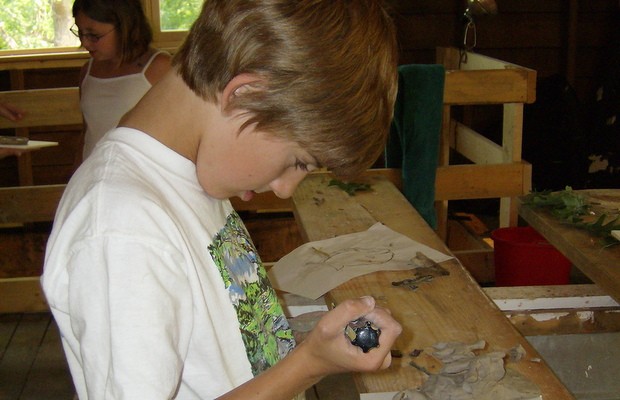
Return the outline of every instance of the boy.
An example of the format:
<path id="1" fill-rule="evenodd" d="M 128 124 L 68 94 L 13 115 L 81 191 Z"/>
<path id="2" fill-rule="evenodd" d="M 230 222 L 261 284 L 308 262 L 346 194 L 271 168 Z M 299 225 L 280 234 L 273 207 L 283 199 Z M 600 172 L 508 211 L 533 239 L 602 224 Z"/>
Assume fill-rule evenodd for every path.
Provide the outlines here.
<path id="1" fill-rule="evenodd" d="M 322 165 L 342 176 L 352 176 L 369 166 L 382 150 L 391 118 L 396 89 L 396 50 L 394 28 L 378 0 L 258 0 L 208 0 L 173 61 L 173 69 L 121 120 L 120 127 L 108 133 L 73 177 L 60 204 L 47 252 L 42 285 L 62 334 L 63 345 L 80 399 L 291 399 L 328 374 L 386 368 L 391 362 L 389 350 L 401 330 L 400 325 L 368 297 L 344 302 L 324 316 L 307 338 L 296 347 L 288 324 L 245 228 L 227 199 L 235 195 L 249 201 L 255 192 L 271 190 L 281 197 L 289 197 L 308 172 Z M 351 344 L 342 334 L 347 322 L 364 316 L 381 328 L 380 346 L 366 353 Z"/>

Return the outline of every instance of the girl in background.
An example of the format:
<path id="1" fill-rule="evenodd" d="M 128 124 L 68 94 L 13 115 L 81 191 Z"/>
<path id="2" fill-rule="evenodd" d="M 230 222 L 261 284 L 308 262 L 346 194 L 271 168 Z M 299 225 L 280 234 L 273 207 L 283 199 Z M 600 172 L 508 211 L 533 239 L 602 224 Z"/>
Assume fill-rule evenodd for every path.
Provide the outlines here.
<path id="1" fill-rule="evenodd" d="M 75 23 L 71 30 L 80 40 L 83 46 L 89 53 L 91 58 L 82 68 L 80 76 L 81 109 L 84 116 L 85 130 L 83 154 L 84 159 L 91 153 L 96 144 L 108 131 L 116 126 L 123 115 L 132 108 L 153 85 L 160 80 L 170 67 L 170 55 L 151 46 L 153 35 L 139 0 L 75 0 L 72 10 Z"/>

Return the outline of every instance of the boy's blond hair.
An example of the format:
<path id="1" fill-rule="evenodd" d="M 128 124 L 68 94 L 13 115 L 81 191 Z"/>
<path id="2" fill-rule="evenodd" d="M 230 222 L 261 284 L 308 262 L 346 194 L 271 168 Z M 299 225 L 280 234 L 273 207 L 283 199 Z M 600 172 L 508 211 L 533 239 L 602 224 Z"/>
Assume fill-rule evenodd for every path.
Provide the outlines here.
<path id="1" fill-rule="evenodd" d="M 351 178 L 374 163 L 382 152 L 391 121 L 397 88 L 397 50 L 395 30 L 391 19 L 379 0 L 206 0 L 201 13 L 172 62 L 188 86 L 198 95 L 213 102 L 233 77 L 243 73 L 255 74 L 261 77 L 262 86 L 258 90 L 246 91 L 237 97 L 231 107 L 248 111 L 250 117 L 248 124 L 256 124 L 256 129 L 270 133 L 276 137 L 294 141 L 316 158 L 320 165 L 345 178 Z"/>

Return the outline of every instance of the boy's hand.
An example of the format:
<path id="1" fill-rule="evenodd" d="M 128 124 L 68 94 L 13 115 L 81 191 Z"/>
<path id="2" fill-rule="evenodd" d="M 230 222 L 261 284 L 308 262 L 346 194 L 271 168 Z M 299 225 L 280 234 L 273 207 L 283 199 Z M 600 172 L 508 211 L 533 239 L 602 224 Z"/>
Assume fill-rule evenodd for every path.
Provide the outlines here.
<path id="1" fill-rule="evenodd" d="M 312 366 L 317 368 L 318 374 L 323 375 L 355 371 L 362 372 L 368 372 L 386 368 L 391 364 L 391 357 L 390 350 L 395 340 L 403 330 L 400 324 L 392 318 L 389 310 L 375 306 L 375 300 L 371 297 L 363 297 L 359 299 L 346 300 L 325 315 L 299 347 L 307 351 L 311 358 Z M 347 324 L 362 317 L 371 322 L 381 330 L 379 338 L 379 347 L 373 348 L 365 353 L 360 347 L 353 345 L 344 333 Z"/>

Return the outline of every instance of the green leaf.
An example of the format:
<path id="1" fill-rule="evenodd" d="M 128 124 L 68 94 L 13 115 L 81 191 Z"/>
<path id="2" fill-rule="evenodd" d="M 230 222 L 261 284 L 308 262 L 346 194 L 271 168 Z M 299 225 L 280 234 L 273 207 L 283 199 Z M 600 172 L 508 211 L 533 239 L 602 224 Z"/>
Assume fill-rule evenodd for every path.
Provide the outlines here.
<path id="1" fill-rule="evenodd" d="M 332 179 L 327 186 L 336 186 L 343 190 L 351 196 L 355 195 L 355 192 L 360 191 L 367 191 L 371 188 L 369 184 L 364 183 L 346 182 L 346 183 L 336 179 Z"/>
<path id="2" fill-rule="evenodd" d="M 620 229 L 619 216 L 606 223 L 604 222 L 610 216 L 606 214 L 599 215 L 595 222 L 586 222 L 583 216 L 588 215 L 592 212 L 592 206 L 583 195 L 573 191 L 571 187 L 567 186 L 564 190 L 556 192 L 545 191 L 543 192 L 533 192 L 524 197 L 523 204 L 532 207 L 538 207 L 548 209 L 554 217 L 565 223 L 587 231 L 597 236 L 603 237 L 606 243 L 619 243 L 611 235 L 611 231 Z"/>

